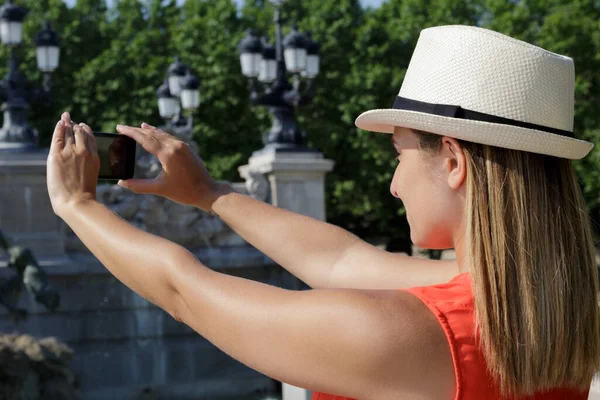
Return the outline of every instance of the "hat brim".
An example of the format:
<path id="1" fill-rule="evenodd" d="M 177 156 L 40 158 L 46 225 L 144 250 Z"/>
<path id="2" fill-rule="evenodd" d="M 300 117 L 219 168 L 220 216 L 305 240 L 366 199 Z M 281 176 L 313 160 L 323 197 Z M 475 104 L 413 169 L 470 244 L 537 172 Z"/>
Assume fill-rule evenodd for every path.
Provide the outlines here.
<path id="1" fill-rule="evenodd" d="M 594 146 L 593 143 L 582 140 L 554 134 L 543 131 L 501 124 L 447 117 L 415 111 L 392 109 L 377 109 L 365 112 L 356 119 L 355 123 L 358 128 L 369 131 L 392 134 L 395 127 L 403 127 L 448 136 L 467 141 L 493 146 L 549 155 L 562 158 L 575 159 L 580 159 L 586 156 Z"/>

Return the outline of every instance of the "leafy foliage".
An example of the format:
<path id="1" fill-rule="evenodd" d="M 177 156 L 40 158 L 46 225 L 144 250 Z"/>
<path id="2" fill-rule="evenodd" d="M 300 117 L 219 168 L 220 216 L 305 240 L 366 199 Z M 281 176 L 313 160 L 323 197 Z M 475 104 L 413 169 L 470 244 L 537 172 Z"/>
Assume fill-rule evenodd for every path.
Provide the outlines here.
<path id="1" fill-rule="evenodd" d="M 429 26 L 448 24 L 467 24 L 488 27 L 574 58 L 576 66 L 576 135 L 596 143 L 600 137 L 598 114 L 595 110 L 600 94 L 598 71 L 600 66 L 600 7 L 595 0 L 470 0 L 459 2 L 448 0 L 388 0 L 378 9 L 362 9 L 358 0 L 289 0 L 283 8 L 287 32 L 293 22 L 303 31 L 310 30 L 316 40 L 322 44 L 322 74 L 317 78 L 318 92 L 313 104 L 298 111 L 299 125 L 308 132 L 309 144 L 336 161 L 336 169 L 327 177 L 327 198 L 328 220 L 369 239 L 406 236 L 408 231 L 403 208 L 388 192 L 395 164 L 388 137 L 358 130 L 354 126 L 354 119 L 364 110 L 390 107 L 400 87 L 420 30 Z M 54 76 L 52 106 L 32 109 L 30 122 L 42 132 L 44 143 L 48 143 L 51 127 L 61 111 L 70 110 L 75 120 L 85 121 L 97 130 L 112 131 L 117 123 L 139 124 L 143 121 L 160 125 L 155 91 L 165 77 L 167 68 L 177 54 L 193 68 L 202 81 L 202 103 L 195 119 L 194 137 L 209 168 L 218 179 L 238 180 L 237 167 L 245 163 L 252 152 L 262 147 L 261 136 L 270 126 L 268 110 L 250 107 L 246 81 L 241 74 L 236 46 L 249 26 L 274 41 L 273 8 L 267 0 L 247 0 L 239 11 L 233 0 L 188 0 L 180 7 L 175 0 L 117 0 L 109 10 L 104 0 L 79 0 L 71 10 L 60 0 L 22 0 L 17 2 L 31 9 L 25 25 L 25 44 L 19 51 L 26 76 L 33 82 L 40 82 L 32 40 L 43 19 L 49 18 L 61 37 L 61 63 Z M 596 149 L 586 159 L 575 164 L 589 208 L 595 221 L 600 222 L 600 150 Z M 7 50 L 0 48 L 0 57 L 7 58 Z"/>

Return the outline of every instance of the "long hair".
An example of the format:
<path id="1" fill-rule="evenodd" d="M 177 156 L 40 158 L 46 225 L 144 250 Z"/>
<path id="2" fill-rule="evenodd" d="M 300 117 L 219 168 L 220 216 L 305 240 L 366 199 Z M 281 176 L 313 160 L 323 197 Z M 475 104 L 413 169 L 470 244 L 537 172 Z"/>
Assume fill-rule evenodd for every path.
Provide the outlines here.
<path id="1" fill-rule="evenodd" d="M 570 160 L 467 142 L 459 141 L 465 153 L 467 161 L 466 195 L 467 253 L 474 296 L 476 327 L 489 372 L 496 381 L 504 396 L 526 396 L 558 387 L 568 387 L 587 391 L 595 373 L 600 369 L 600 319 L 598 297 L 598 272 L 589 217 Z M 442 136 L 416 131 L 422 151 L 431 155 L 440 150 Z"/>

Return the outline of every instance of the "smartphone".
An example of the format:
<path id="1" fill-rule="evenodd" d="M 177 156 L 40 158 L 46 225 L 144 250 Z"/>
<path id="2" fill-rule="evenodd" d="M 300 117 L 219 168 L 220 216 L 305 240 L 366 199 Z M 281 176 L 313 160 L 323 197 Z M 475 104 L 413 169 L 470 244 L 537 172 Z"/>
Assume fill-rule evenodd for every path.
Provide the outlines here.
<path id="1" fill-rule="evenodd" d="M 115 133 L 94 132 L 95 136 L 100 160 L 99 180 L 124 180 L 131 179 L 134 174 L 135 166 L 136 144 L 135 140 L 127 136 Z"/>

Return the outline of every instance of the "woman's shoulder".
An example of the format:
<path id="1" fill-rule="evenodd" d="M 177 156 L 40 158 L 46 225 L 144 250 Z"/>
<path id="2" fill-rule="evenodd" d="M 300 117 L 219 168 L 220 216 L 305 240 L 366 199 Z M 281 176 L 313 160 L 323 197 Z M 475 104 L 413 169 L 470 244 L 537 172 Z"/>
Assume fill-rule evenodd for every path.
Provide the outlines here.
<path id="1" fill-rule="evenodd" d="M 436 346 L 441 346 L 450 357 L 451 373 L 455 380 L 455 395 L 442 397 L 449 399 L 501 399 L 498 386 L 488 373 L 486 361 L 479 344 L 479 335 L 475 318 L 475 309 L 473 293 L 469 273 L 462 273 L 445 283 L 402 290 L 405 294 L 413 296 L 415 300 L 420 302 L 431 317 L 423 328 L 435 332 L 438 336 L 428 336 L 424 339 Z M 556 389 L 549 392 L 537 394 L 527 400 L 582 399 L 587 398 L 587 394 L 567 389 Z M 438 350 L 443 353 L 443 349 Z"/>
<path id="2" fill-rule="evenodd" d="M 419 393 L 427 398 L 446 399 L 453 399 L 456 391 L 456 381 L 454 371 L 453 355 L 448 344 L 447 336 L 437 317 L 425 302 L 413 293 L 411 288 L 406 290 L 398 290 L 391 300 L 390 306 L 398 310 L 388 322 L 396 327 L 390 327 L 388 331 L 398 334 L 393 342 L 402 343 L 396 349 L 398 360 L 398 371 L 403 378 L 398 380 L 399 395 L 405 395 L 409 393 Z M 390 338 L 391 343 L 394 338 Z M 430 384 L 435 381 L 435 385 Z"/>
<path id="3" fill-rule="evenodd" d="M 450 312 L 458 308 L 462 310 L 469 309 L 474 309 L 473 293 L 470 278 L 468 271 L 457 275 L 447 282 L 426 286 L 421 286 L 404 289 L 407 292 L 412 294 L 418 298 L 430 308 L 433 306 L 440 309 L 440 311 L 445 311 Z"/>
<path id="4" fill-rule="evenodd" d="M 475 324 L 473 293 L 469 273 L 460 273 L 447 282 L 428 286 L 415 287 L 403 290 L 420 302 L 429 315 L 430 331 L 436 333 L 435 338 L 427 338 L 438 347 L 438 351 L 447 355 L 446 362 L 446 375 L 452 376 L 454 391 L 454 395 L 443 397 L 449 399 L 459 398 L 464 391 L 466 382 L 478 382 L 488 388 L 492 387 L 487 384 L 488 378 L 484 360 L 477 344 Z"/>

